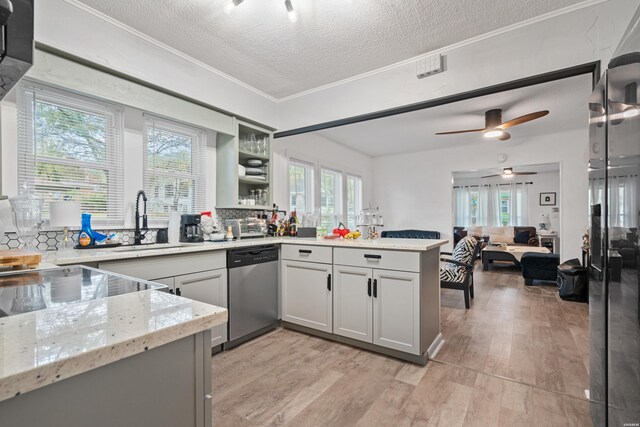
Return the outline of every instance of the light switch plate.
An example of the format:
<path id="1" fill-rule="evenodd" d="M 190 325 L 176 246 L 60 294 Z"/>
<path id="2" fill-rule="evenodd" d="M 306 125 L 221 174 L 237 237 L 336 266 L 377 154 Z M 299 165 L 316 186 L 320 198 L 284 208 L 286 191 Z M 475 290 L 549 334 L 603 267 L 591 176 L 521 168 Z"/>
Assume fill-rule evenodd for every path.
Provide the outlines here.
<path id="1" fill-rule="evenodd" d="M 436 54 L 434 55 L 426 56 L 421 58 L 417 60 L 416 65 L 416 74 L 418 78 L 423 78 L 443 71 L 442 56 L 441 54 Z"/>

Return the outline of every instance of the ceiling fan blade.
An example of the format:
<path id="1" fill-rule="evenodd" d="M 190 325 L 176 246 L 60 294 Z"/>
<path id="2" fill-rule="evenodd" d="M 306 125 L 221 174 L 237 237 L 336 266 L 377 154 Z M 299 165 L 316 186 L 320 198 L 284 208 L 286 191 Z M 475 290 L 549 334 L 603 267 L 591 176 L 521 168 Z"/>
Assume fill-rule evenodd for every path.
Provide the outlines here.
<path id="1" fill-rule="evenodd" d="M 497 128 L 502 129 L 506 129 L 518 125 L 543 117 L 549 114 L 549 110 L 543 110 L 541 111 L 535 112 L 524 115 L 513 119 L 508 121 L 497 127 Z"/>
<path id="2" fill-rule="evenodd" d="M 538 173 L 536 172 L 514 172 L 511 174 L 516 175 L 534 175 Z"/>
<path id="3" fill-rule="evenodd" d="M 495 174 L 493 175 L 483 176 L 481 177 L 482 179 L 494 177 L 502 176 L 502 174 Z"/>
<path id="4" fill-rule="evenodd" d="M 484 128 L 480 129 L 462 130 L 458 131 L 440 132 L 439 132 L 434 135 L 440 135 L 457 134 L 464 133 L 481 132 L 485 130 Z"/>
<path id="5" fill-rule="evenodd" d="M 501 141 L 505 141 L 511 138 L 511 136 L 508 132 L 504 132 L 502 136 L 498 137 L 497 139 Z"/>

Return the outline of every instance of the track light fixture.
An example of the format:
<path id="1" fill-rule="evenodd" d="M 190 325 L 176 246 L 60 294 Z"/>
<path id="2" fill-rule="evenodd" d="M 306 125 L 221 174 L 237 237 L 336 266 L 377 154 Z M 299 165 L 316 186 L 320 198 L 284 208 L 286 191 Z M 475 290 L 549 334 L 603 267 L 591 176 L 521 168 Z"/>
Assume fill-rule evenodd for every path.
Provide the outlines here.
<path id="1" fill-rule="evenodd" d="M 289 20 L 293 23 L 297 22 L 298 17 L 296 12 L 293 7 L 291 0 L 285 0 L 284 2 L 287 12 Z M 245 0 L 227 0 L 224 6 L 224 11 L 226 14 L 230 14 Z"/>

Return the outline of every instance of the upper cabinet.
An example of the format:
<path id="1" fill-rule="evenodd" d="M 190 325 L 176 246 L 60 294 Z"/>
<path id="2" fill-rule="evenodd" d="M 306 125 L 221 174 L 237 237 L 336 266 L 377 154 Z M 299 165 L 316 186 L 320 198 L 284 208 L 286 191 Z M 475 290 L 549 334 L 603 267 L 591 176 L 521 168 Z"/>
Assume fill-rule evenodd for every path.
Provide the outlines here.
<path id="1" fill-rule="evenodd" d="M 237 131 L 235 136 L 218 134 L 216 154 L 217 164 L 217 197 L 216 208 L 242 208 L 259 210 L 271 208 L 272 204 L 272 132 L 258 126 L 237 120 Z"/>

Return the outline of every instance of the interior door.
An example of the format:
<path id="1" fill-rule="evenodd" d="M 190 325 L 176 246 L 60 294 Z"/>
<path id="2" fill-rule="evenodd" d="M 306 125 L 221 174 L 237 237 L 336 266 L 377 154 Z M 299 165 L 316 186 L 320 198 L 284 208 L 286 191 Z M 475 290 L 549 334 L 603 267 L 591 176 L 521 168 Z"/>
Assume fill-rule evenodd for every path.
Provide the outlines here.
<path id="1" fill-rule="evenodd" d="M 227 270 L 226 268 L 178 276 L 175 277 L 175 293 L 186 298 L 226 308 L 228 307 L 227 298 Z M 211 347 L 227 342 L 227 324 L 222 324 L 211 329 Z"/>
<path id="2" fill-rule="evenodd" d="M 373 274 L 373 344 L 409 353 L 420 354 L 420 273 L 380 270 L 374 269 Z"/>
<path id="3" fill-rule="evenodd" d="M 372 306 L 372 269 L 368 268 L 333 265 L 334 277 L 333 308 L 334 323 L 333 330 L 335 334 L 371 343 L 373 339 Z"/>

